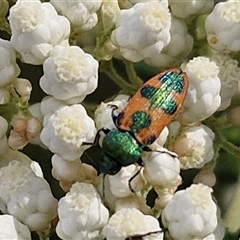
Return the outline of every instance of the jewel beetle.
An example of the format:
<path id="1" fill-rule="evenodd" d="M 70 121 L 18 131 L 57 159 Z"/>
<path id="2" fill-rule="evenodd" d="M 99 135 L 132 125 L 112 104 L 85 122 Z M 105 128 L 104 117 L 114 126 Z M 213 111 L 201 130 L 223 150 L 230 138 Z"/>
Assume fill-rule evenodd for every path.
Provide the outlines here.
<path id="1" fill-rule="evenodd" d="M 118 115 L 114 115 L 114 111 L 117 107 L 113 105 L 112 118 L 116 128 L 111 130 L 106 128 L 103 128 L 99 130 L 94 141 L 95 145 L 98 141 L 102 131 L 105 135 L 102 144 L 102 153 L 101 160 L 99 163 L 99 169 L 102 173 L 109 174 L 115 174 L 120 170 L 122 166 L 127 166 L 134 163 L 138 163 L 140 165 L 144 165 L 141 158 L 143 151 L 152 151 L 149 147 L 158 137 L 165 126 L 169 125 L 172 120 L 176 117 L 184 101 L 188 87 L 188 79 L 187 74 L 183 72 L 178 68 L 173 68 L 158 74 L 143 84 L 140 88 L 130 99 L 126 106 Z"/>

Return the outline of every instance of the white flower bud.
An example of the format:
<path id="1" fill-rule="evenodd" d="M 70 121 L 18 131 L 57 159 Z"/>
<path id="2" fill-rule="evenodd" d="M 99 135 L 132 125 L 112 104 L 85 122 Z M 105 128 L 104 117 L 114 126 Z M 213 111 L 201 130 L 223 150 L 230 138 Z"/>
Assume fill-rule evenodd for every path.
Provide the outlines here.
<path id="1" fill-rule="evenodd" d="M 41 124 L 39 120 L 33 117 L 26 119 L 28 118 L 17 117 L 19 118 L 15 118 L 12 124 L 13 128 L 10 133 L 8 141 L 9 146 L 14 149 L 21 149 L 31 140 L 39 136 L 41 128 Z"/>
<path id="2" fill-rule="evenodd" d="M 157 54 L 153 53 L 150 57 L 144 59 L 144 60 L 147 64 L 161 68 L 167 68 L 172 65 L 173 66 L 175 66 L 180 65 L 190 52 L 192 50 L 193 44 L 193 38 L 188 34 L 187 30 L 187 26 L 185 22 L 178 19 L 172 16 L 171 21 L 171 27 L 170 32 L 171 38 L 170 42 L 167 46 L 163 48 L 161 52 Z"/>
<path id="3" fill-rule="evenodd" d="M 169 0 L 169 4 L 171 9 L 171 13 L 175 16 L 179 18 L 185 18 L 192 17 L 203 14 L 209 13 L 212 9 L 214 5 L 214 1 L 212 0 L 193 0 L 183 1 Z"/>
<path id="4" fill-rule="evenodd" d="M 93 120 L 87 115 L 86 111 L 83 106 L 79 104 L 74 105 L 62 107 L 56 110 L 53 114 L 49 114 L 44 117 L 44 127 L 40 135 L 42 141 L 53 153 L 57 153 L 66 160 L 75 160 L 81 156 L 86 149 L 90 147 L 90 145 L 81 145 L 85 142 L 93 142 L 96 132 Z"/>
<path id="5" fill-rule="evenodd" d="M 211 60 L 213 60 L 219 68 L 219 73 L 218 75 L 221 81 L 221 89 L 220 93 L 221 99 L 221 104 L 219 108 L 218 107 L 218 111 L 221 111 L 225 109 L 230 105 L 231 101 L 231 99 L 238 89 L 238 84 L 240 77 L 240 69 L 238 66 L 238 61 L 232 59 L 229 55 L 221 53 L 216 53 L 218 54 L 214 54 Z"/>
<path id="6" fill-rule="evenodd" d="M 212 187 L 214 186 L 216 182 L 216 178 L 215 174 L 214 174 L 212 169 L 207 167 L 203 167 L 205 168 L 202 168 L 200 172 L 194 177 L 193 182 L 194 183 L 196 184 L 201 183 L 207 186 Z"/>
<path id="7" fill-rule="evenodd" d="M 97 176 L 97 172 L 92 166 L 85 164 L 83 164 L 78 158 L 74 161 L 69 161 L 65 160 L 60 156 L 58 154 L 54 154 L 51 160 L 53 168 L 52 169 L 52 174 L 55 179 L 60 180 L 64 182 L 72 183 L 72 184 L 78 181 L 79 182 L 84 182 L 89 181 L 89 182 L 93 181 L 94 182 Z"/>
<path id="8" fill-rule="evenodd" d="M 38 177 L 44 178 L 43 175 L 42 169 L 41 168 L 38 162 L 32 161 L 30 163 L 30 167 L 32 170 L 36 175 Z"/>
<path id="9" fill-rule="evenodd" d="M 63 46 L 56 46 L 53 50 L 50 57 L 46 59 L 43 65 L 44 74 L 40 80 L 40 86 L 46 93 L 51 95 L 58 100 L 62 100 L 66 101 L 71 104 L 81 102 L 86 96 L 88 94 L 92 93 L 96 89 L 98 81 L 98 62 L 89 54 L 83 52 L 82 49 L 76 46 L 65 47 Z"/>
<path id="10" fill-rule="evenodd" d="M 31 231 L 40 231 L 44 230 L 49 227 L 50 222 L 56 213 L 57 204 L 57 200 L 53 197 L 48 184 L 43 178 L 37 177 L 30 167 L 28 165 L 15 160 L 14 160 L 9 163 L 9 165 L 0 169 L 0 180 L 2 184 L 0 186 L 0 197 L 6 206 L 7 212 L 12 215 L 16 217 L 21 222 L 28 226 Z"/>
<path id="11" fill-rule="evenodd" d="M 240 50 L 240 44 L 239 40 L 240 34 L 240 27 L 239 23 L 240 19 L 240 0 L 230 0 L 232 1 L 221 2 L 217 3 L 214 8 L 212 12 L 208 15 L 206 19 L 205 26 L 207 34 L 207 38 L 209 45 L 213 48 L 218 51 L 231 51 L 236 52 Z"/>
<path id="12" fill-rule="evenodd" d="M 28 141 L 29 141 L 39 136 L 41 129 L 41 122 L 36 118 L 32 117 L 28 119 L 27 120 L 26 134 Z"/>
<path id="13" fill-rule="evenodd" d="M 8 123 L 1 115 L 0 117 L 0 139 L 4 138 L 6 135 L 6 133 L 8 129 Z"/>
<path id="14" fill-rule="evenodd" d="M 150 148 L 154 150 L 163 147 L 163 146 L 167 140 L 167 138 L 169 134 L 169 132 L 168 127 L 164 127 L 157 139 L 150 145 Z"/>
<path id="15" fill-rule="evenodd" d="M 149 0 L 126 0 L 122 1 L 119 1 L 119 5 L 121 9 L 128 9 L 134 6 L 135 4 L 140 3 L 149 2 Z M 162 0 L 153 0 L 156 2 L 160 2 L 164 0 Z"/>
<path id="16" fill-rule="evenodd" d="M 220 216 L 220 212 L 218 207 L 217 212 L 217 222 L 218 222 L 217 226 L 213 232 L 203 239 L 204 240 L 217 240 L 224 239 L 225 233 L 225 225 L 223 221 Z"/>
<path id="17" fill-rule="evenodd" d="M 27 97 L 29 100 L 30 96 L 32 90 L 32 86 L 30 81 L 26 79 L 20 78 L 16 78 L 13 82 L 13 86 L 14 88 L 20 96 Z"/>
<path id="18" fill-rule="evenodd" d="M 24 225 L 14 217 L 6 214 L 7 215 L 0 215 L 0 227 L 1 225 L 0 232 L 0 239 L 4 240 L 5 239 L 17 239 L 31 240 L 31 235 L 29 230 L 27 226 Z"/>
<path id="19" fill-rule="evenodd" d="M 101 203 L 100 197 L 95 189 L 91 184 L 83 183 L 75 183 L 72 187 L 69 193 L 66 194 L 66 196 L 60 199 L 58 209 L 59 221 L 56 230 L 57 234 L 61 239 L 66 240 L 76 239 L 97 240 L 104 240 L 104 237 L 101 233 L 102 229 L 107 223 L 109 215 L 107 208 Z"/>
<path id="20" fill-rule="evenodd" d="M 98 177 L 99 183 L 97 187 L 98 192 L 106 205 L 113 213 L 115 210 L 115 203 L 117 198 L 114 196 L 110 189 L 109 175 L 104 174 L 100 174 Z"/>
<path id="21" fill-rule="evenodd" d="M 29 109 L 29 110 L 33 117 L 34 117 L 40 121 L 41 123 L 43 119 L 40 108 L 41 104 L 39 102 L 37 103 L 36 103 L 30 106 Z"/>
<path id="22" fill-rule="evenodd" d="M 143 3 L 138 3 L 131 8 L 126 10 L 121 10 L 116 20 L 116 27 L 112 34 L 111 38 L 113 43 L 118 49 L 121 55 L 125 58 L 131 61 L 136 62 L 140 61 L 154 54 L 160 53 L 163 48 L 170 42 L 170 35 L 171 17 L 168 9 L 168 5 L 167 1 L 157 2 L 149 2 Z"/>
<path id="23" fill-rule="evenodd" d="M 98 20 L 97 13 L 101 5 L 102 1 L 102 0 L 87 1 L 81 0 L 74 0 L 76 1 L 66 0 L 62 1 L 56 0 L 50 0 L 51 3 L 61 15 L 65 16 L 70 22 L 74 27 L 78 27 L 82 30 L 87 30 L 91 29 L 96 25 Z"/>
<path id="24" fill-rule="evenodd" d="M 133 194 L 132 189 L 135 193 L 136 192 L 140 190 L 144 187 L 145 183 L 145 179 L 143 177 L 141 172 L 137 175 L 131 180 L 132 177 L 139 171 L 141 167 L 135 164 L 131 164 L 131 165 L 124 167 L 122 167 L 120 171 L 117 174 L 113 175 L 109 175 L 108 180 L 109 178 L 110 189 L 113 195 L 118 198 L 125 197 L 129 196 Z"/>
<path id="25" fill-rule="evenodd" d="M 52 97 L 46 97 L 41 101 L 40 106 L 40 110 L 42 117 L 43 117 L 48 114 L 53 114 L 56 110 L 57 109 L 64 106 L 68 106 L 64 102 L 56 99 Z"/>
<path id="26" fill-rule="evenodd" d="M 180 172 L 180 163 L 178 157 L 174 153 L 170 152 L 169 153 L 166 149 L 162 148 L 163 149 L 158 149 L 158 151 L 153 151 L 144 156 L 144 176 L 148 182 L 152 185 L 158 185 L 166 187 L 170 187 L 174 184 L 176 179 L 177 179 Z"/>
<path id="27" fill-rule="evenodd" d="M 31 167 L 32 171 L 37 175 L 35 176 L 42 177 L 42 172 L 40 168 L 39 164 L 33 161 L 26 155 L 19 151 L 15 150 L 13 150 L 7 145 L 4 150 L 5 151 L 1 153 L 1 167 L 5 167 L 8 166 L 9 163 L 13 161 L 13 159 L 17 159 L 20 162 L 24 164 L 26 164 Z M 0 148 L 2 151 L 1 147 L 0 145 Z"/>
<path id="28" fill-rule="evenodd" d="M 136 235 L 142 235 L 153 232 L 157 231 L 161 231 L 158 221 L 153 217 L 149 215 L 145 215 L 143 214 L 138 210 L 134 208 L 123 208 L 113 214 L 109 220 L 109 221 L 105 228 L 104 227 L 104 232 L 107 240 L 125 240 L 125 238 Z"/>
<path id="29" fill-rule="evenodd" d="M 176 139 L 173 142 L 170 147 L 172 150 L 178 154 L 182 169 L 196 168 L 200 168 L 206 164 L 207 162 L 211 161 L 214 154 L 213 144 L 213 140 L 215 136 L 211 129 L 204 125 L 199 125 L 201 126 L 196 126 L 190 127 L 184 131 L 181 132 L 181 135 L 178 134 Z M 171 127 L 176 123 L 170 124 L 170 132 L 172 136 L 177 132 L 171 131 Z"/>
<path id="30" fill-rule="evenodd" d="M 21 149 L 28 144 L 28 140 L 25 134 L 23 134 L 14 130 L 11 130 L 10 133 L 8 140 L 8 145 L 13 149 L 17 150 Z"/>
<path id="31" fill-rule="evenodd" d="M 124 1 L 119 1 L 119 5 L 120 9 L 126 9 L 130 8 L 136 4 L 140 2 L 147 2 L 147 0 L 128 0 Z"/>
<path id="32" fill-rule="evenodd" d="M 0 39 L 0 54 L 1 58 L 0 65 L 0 87 L 6 86 L 8 84 L 16 78 L 20 73 L 20 69 L 16 63 L 16 55 L 14 49 L 9 41 L 5 41 L 7 40 Z"/>
<path id="33" fill-rule="evenodd" d="M 34 173 L 39 177 L 38 172 L 35 171 L 35 167 L 32 168 L 31 164 L 34 162 L 35 165 L 35 162 L 31 160 L 28 156 L 19 151 L 15 150 L 12 150 L 8 145 L 4 148 L 4 151 L 0 153 L 1 155 L 1 162 L 0 166 L 2 167 L 6 167 L 13 159 L 16 159 L 21 162 L 25 164 L 26 164 L 31 167 Z M 1 147 L 3 146 L 0 146 L 1 151 L 2 150 Z M 1 140 L 0 143 L 1 145 Z"/>
<path id="34" fill-rule="evenodd" d="M 105 128 L 112 129 L 116 129 L 116 127 L 113 121 L 112 117 L 112 113 L 114 110 L 114 115 L 118 115 L 124 108 L 127 104 L 128 98 L 129 100 L 129 96 L 125 95 L 120 95 L 119 98 L 121 99 L 116 100 L 116 98 L 112 101 L 107 103 L 103 103 L 103 102 L 98 106 L 95 112 L 95 121 L 96 127 L 98 130 L 104 127 Z M 99 143 L 101 145 L 104 136 L 101 132 Z M 110 105 L 117 106 L 117 109 L 113 110 L 112 106 Z"/>
<path id="35" fill-rule="evenodd" d="M 192 124 L 203 120 L 207 118 L 213 114 L 219 107 L 221 102 L 220 91 L 221 85 L 219 77 L 218 78 L 219 69 L 216 64 L 212 61 L 205 57 L 197 57 L 189 61 L 185 67 L 182 70 L 187 73 L 189 80 L 189 85 L 185 101 L 182 108 L 180 113 L 177 118 L 181 123 L 186 124 Z"/>
<path id="36" fill-rule="evenodd" d="M 178 191 L 164 209 L 161 215 L 164 227 L 168 228 L 171 236 L 176 240 L 183 240 L 201 239 L 205 237 L 214 231 L 217 225 L 217 208 L 214 202 L 211 197 L 212 189 L 202 184 L 194 185 L 194 184 L 185 190 Z"/>
<path id="37" fill-rule="evenodd" d="M 163 195 L 159 197 L 158 196 L 155 200 L 155 203 L 154 208 L 160 211 L 164 209 L 168 203 L 172 200 L 173 196 L 173 194 L 165 194 L 167 195 Z"/>
<path id="38" fill-rule="evenodd" d="M 13 128 L 16 132 L 20 132 L 21 133 L 26 131 L 27 125 L 27 120 L 25 118 L 19 117 L 20 118 L 16 118 L 14 119 L 12 124 Z"/>
<path id="39" fill-rule="evenodd" d="M 86 175 L 86 178 L 89 180 L 93 178 L 97 177 L 97 170 L 91 165 L 86 163 L 82 163 L 82 167 L 83 171 Z"/>
<path id="40" fill-rule="evenodd" d="M 111 28 L 115 22 L 116 18 L 120 11 L 119 4 L 120 3 L 116 0 L 108 1 L 110 0 L 103 0 L 101 7 L 102 15 L 104 23 L 104 26 L 106 30 Z"/>
<path id="41" fill-rule="evenodd" d="M 115 211 L 117 211 L 123 208 L 133 208 L 137 209 L 143 213 L 146 214 L 150 214 L 150 209 L 148 205 L 146 204 L 146 200 L 143 196 L 133 195 L 132 196 L 121 198 L 117 198 L 115 201 Z"/>
<path id="42" fill-rule="evenodd" d="M 3 159 L 2 159 L 4 154 L 10 149 L 9 145 L 8 144 L 8 140 L 6 136 L 5 136 L 1 138 L 0 141 L 0 150 L 1 160 L 3 163 Z"/>
<path id="43" fill-rule="evenodd" d="M 100 128 L 106 127 L 110 129 L 112 129 L 116 128 L 114 122 L 113 124 L 112 116 L 112 112 L 114 111 L 114 115 L 116 115 L 120 113 L 124 108 L 127 104 L 129 97 L 130 96 L 125 95 L 121 95 L 120 94 L 119 99 L 116 100 L 116 97 L 113 101 L 105 103 L 102 102 L 97 108 L 95 112 L 95 120 L 97 129 L 102 129 Z M 110 105 L 118 107 L 114 110 L 113 109 Z"/>
<path id="44" fill-rule="evenodd" d="M 11 42 L 14 48 L 20 53 L 22 58 L 24 62 L 37 65 L 38 64 L 42 64 L 49 55 L 51 51 L 55 45 L 63 44 L 68 45 L 67 41 L 70 33 L 70 26 L 69 22 L 66 18 L 62 16 L 58 16 L 56 11 L 51 4 L 46 2 L 42 3 L 38 0 L 34 0 L 30 1 L 26 0 L 18 0 L 14 6 L 10 8 L 9 21 L 12 32 Z"/>
<path id="45" fill-rule="evenodd" d="M 33 132 L 34 138 L 30 138 L 31 135 L 32 137 L 32 134 L 28 132 L 27 135 L 29 142 L 29 143 L 41 146 L 42 148 L 46 148 L 46 147 L 42 142 L 40 138 L 40 132 L 42 128 L 43 118 L 43 116 L 41 112 L 41 103 L 39 102 L 35 104 L 34 104 L 29 107 L 29 110 L 32 116 L 33 116 L 34 122 L 33 127 L 34 125 L 36 130 L 37 131 Z M 35 134 L 36 133 L 38 134 Z"/>
<path id="46" fill-rule="evenodd" d="M 0 88 L 0 105 L 2 105 L 7 104 L 10 100 L 10 92 L 5 88 Z"/>

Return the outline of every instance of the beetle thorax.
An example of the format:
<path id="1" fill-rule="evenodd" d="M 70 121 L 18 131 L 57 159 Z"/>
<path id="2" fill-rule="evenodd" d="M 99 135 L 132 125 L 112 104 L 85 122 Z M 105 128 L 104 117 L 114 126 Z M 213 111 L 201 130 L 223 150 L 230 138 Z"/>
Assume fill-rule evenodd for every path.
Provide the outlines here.
<path id="1" fill-rule="evenodd" d="M 126 166 L 136 162 L 141 158 L 142 150 L 141 146 L 140 146 L 134 138 L 128 133 L 130 132 L 122 132 L 118 130 L 112 130 L 108 133 L 107 133 L 103 141 L 103 147 L 102 145 L 103 151 L 104 153 L 110 156 L 116 161 L 123 166 Z"/>

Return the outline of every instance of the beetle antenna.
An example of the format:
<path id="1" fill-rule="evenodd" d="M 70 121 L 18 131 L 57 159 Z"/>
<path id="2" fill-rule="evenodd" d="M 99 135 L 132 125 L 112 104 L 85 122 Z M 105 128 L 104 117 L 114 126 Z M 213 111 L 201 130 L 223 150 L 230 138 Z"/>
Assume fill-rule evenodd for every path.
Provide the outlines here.
<path id="1" fill-rule="evenodd" d="M 112 111 L 111 116 L 114 123 L 116 126 L 117 119 L 117 115 L 114 114 L 114 112 L 117 108 L 118 110 L 118 106 L 113 104 L 110 104 L 107 106 L 112 108 Z"/>

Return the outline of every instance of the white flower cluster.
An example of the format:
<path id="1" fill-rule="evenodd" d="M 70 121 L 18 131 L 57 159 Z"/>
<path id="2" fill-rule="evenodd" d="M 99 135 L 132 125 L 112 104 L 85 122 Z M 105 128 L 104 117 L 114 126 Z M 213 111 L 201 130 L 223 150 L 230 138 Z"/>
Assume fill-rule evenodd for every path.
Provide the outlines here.
<path id="1" fill-rule="evenodd" d="M 185 190 L 178 191 L 173 197 L 171 201 L 167 204 L 163 211 L 162 216 L 163 223 L 169 230 L 173 238 L 177 240 L 188 239 L 201 239 L 205 237 L 213 232 L 217 225 L 217 214 L 216 216 L 217 209 L 215 204 L 211 197 L 211 193 L 212 189 L 206 186 L 200 184 L 198 185 L 193 185 Z M 183 217 L 186 221 L 181 221 Z"/>
<path id="2" fill-rule="evenodd" d="M 0 155 L 4 153 L 8 147 L 7 142 L 7 138 L 6 134 L 8 126 L 8 122 L 2 117 L 0 117 Z"/>
<path id="3" fill-rule="evenodd" d="M 9 42 L 2 39 L 0 39 L 0 52 L 1 58 L 5 61 L 1 61 L 0 64 L 0 85 L 1 89 L 5 86 L 11 82 L 19 75 L 20 71 L 20 70 L 17 64 L 16 63 L 16 55 L 14 49 Z M 6 101 L 3 101 L 3 97 L 1 97 L 1 104 L 6 103 Z"/>
<path id="4" fill-rule="evenodd" d="M 86 148 L 91 147 L 83 144 L 83 142 L 92 142 L 96 133 L 93 120 L 88 116 L 84 107 L 80 104 L 73 104 L 75 105 L 61 107 L 56 111 L 52 114 L 47 114 L 44 118 L 43 127 L 40 137 L 44 144 L 54 153 L 61 155 L 64 159 L 69 160 L 75 160 L 81 156 Z"/>
<path id="5" fill-rule="evenodd" d="M 68 20 L 64 16 L 59 16 L 53 6 L 49 3 L 42 3 L 37 0 L 32 1 L 20 0 L 10 9 L 9 21 L 12 32 L 11 42 L 14 48 L 20 53 L 23 60 L 28 63 L 35 64 L 42 64 L 49 55 L 52 49 L 55 45 L 62 44 L 66 44 L 70 33 L 70 25 Z"/>
<path id="6" fill-rule="evenodd" d="M 147 233 L 148 231 L 151 236 L 151 232 L 155 233 L 153 238 L 149 238 L 152 239 L 163 239 L 163 235 L 159 226 L 158 220 L 151 216 L 142 214 L 142 213 L 134 208 L 126 208 L 118 211 L 114 214 L 110 218 L 108 223 L 104 229 L 106 235 L 106 239 L 108 240 L 112 240 L 116 239 L 123 240 L 127 238 L 128 237 L 134 237 L 134 235 L 139 235 L 139 236 L 143 235 Z"/>
<path id="7" fill-rule="evenodd" d="M 8 2 L 4 0 L 0 2 L 0 28 L 10 34 L 9 40 L 0 39 L 0 212 L 0 239 L 31 239 L 31 231 L 48 234 L 52 229 L 51 224 L 55 219 L 56 233 L 60 239 L 104 240 L 144 239 L 148 240 L 223 239 L 224 229 L 217 205 L 211 195 L 216 179 L 214 168 L 221 147 L 237 156 L 240 150 L 222 136 L 221 131 L 225 126 L 229 107 L 233 98 L 239 90 L 240 68 L 240 0 L 219 1 L 207 0 L 178 1 L 174 0 L 121 0 L 88 0 L 51 0 L 47 2 L 42 0 L 20 0 Z M 39 165 L 20 152 L 29 143 L 37 144 L 51 152 L 52 176 L 59 181 L 59 186 L 67 194 L 56 201 Z M 159 71 L 178 68 L 186 74 L 187 91 L 186 96 L 180 91 L 184 84 L 173 78 L 174 91 L 167 95 L 169 87 L 164 81 L 169 77 L 154 78 L 132 98 L 131 94 L 143 83 L 136 74 L 149 75 L 148 71 Z M 146 131 L 153 122 L 158 109 L 164 117 L 169 118 L 168 107 L 173 111 L 185 98 L 176 119 L 157 136 L 151 127 L 152 132 Z M 22 78 L 21 68 L 31 69 L 32 65 L 43 65 L 43 74 L 36 80 Z M 179 190 L 179 186 L 186 182 L 181 171 L 198 168 L 198 173 L 188 188 Z M 99 85 L 105 92 L 96 96 L 102 103 L 92 95 Z M 131 98 L 137 103 L 129 110 L 123 111 Z M 120 89 L 112 89 L 108 83 L 110 77 Z M 45 98 L 39 99 L 35 91 L 43 91 Z M 102 148 L 100 154 L 93 146 L 98 144 Z M 160 90 L 162 100 L 155 99 Z M 113 141 L 106 140 L 110 132 Z M 142 145 L 141 139 L 149 139 Z M 239 125 L 239 102 L 237 116 Z M 36 90 L 36 83 L 41 87 Z M 29 106 L 29 102 L 37 103 Z"/>
<path id="8" fill-rule="evenodd" d="M 20 239 L 31 240 L 30 230 L 29 230 L 27 226 L 24 225 L 14 217 L 10 215 L 6 214 L 0 216 L 0 227 L 1 225 L 0 234 L 0 239 Z"/>
<path id="9" fill-rule="evenodd" d="M 239 23 L 240 19 L 240 0 L 233 0 L 235 1 L 220 2 L 216 4 L 212 12 L 208 16 L 206 20 L 206 25 L 207 37 L 209 45 L 215 49 L 219 51 L 236 52 L 240 50 L 240 45 L 239 41 L 240 33 L 240 27 Z"/>
<path id="10" fill-rule="evenodd" d="M 187 30 L 187 26 L 185 22 L 173 16 L 172 15 L 171 22 L 170 35 L 171 39 L 168 45 L 163 48 L 161 52 L 157 54 L 155 53 L 152 54 L 148 57 L 144 59 L 146 63 L 152 66 L 154 66 L 162 68 L 166 68 L 169 66 L 179 65 L 182 61 L 183 62 L 186 57 L 192 49 L 193 45 L 193 38 L 188 34 Z"/>
<path id="11" fill-rule="evenodd" d="M 37 177 L 29 166 L 16 160 L 14 160 L 9 163 L 9 165 L 0 169 L 0 178 L 1 182 L 0 191 L 0 197 L 2 204 L 1 211 L 6 214 L 10 214 L 23 223 L 32 231 L 41 231 L 47 229 L 51 220 L 55 217 L 56 213 L 57 205 L 57 200 L 53 197 L 49 186 L 47 182 L 42 177 Z"/>
<path id="12" fill-rule="evenodd" d="M 229 55 L 222 53 L 215 53 L 211 59 L 214 61 L 219 68 L 219 76 L 221 83 L 221 92 L 220 90 L 221 103 L 220 108 L 219 106 L 218 111 L 221 111 L 225 109 L 230 105 L 231 101 L 231 99 L 237 91 L 238 87 L 239 78 L 240 72 L 240 68 L 238 67 L 238 63 L 237 61 L 232 59 Z"/>
<path id="13" fill-rule="evenodd" d="M 109 213 L 106 207 L 102 204 L 101 199 L 93 186 L 89 184 L 85 183 L 75 183 L 65 197 L 61 198 L 59 202 L 58 210 L 59 220 L 56 230 L 58 235 L 63 239 L 101 239 L 105 238 L 101 235 L 101 231 L 108 221 Z"/>
<path id="14" fill-rule="evenodd" d="M 173 136 L 174 140 L 170 146 L 171 149 L 178 154 L 182 169 L 195 168 L 200 168 L 204 166 L 208 162 L 212 160 L 214 153 L 213 144 L 214 136 L 215 136 L 211 129 L 206 126 L 202 124 L 198 126 L 192 126 L 183 131 L 179 134 L 175 133 L 179 131 L 180 124 L 177 122 L 173 122 L 170 126 L 170 135 Z"/>
<path id="15" fill-rule="evenodd" d="M 214 1 L 212 0 L 194 1 L 196 0 L 183 1 L 169 0 L 170 8 L 171 6 L 171 11 L 173 15 L 179 18 L 189 18 L 194 17 L 194 16 L 203 14 L 208 13 L 211 11 L 214 5 Z"/>
<path id="16" fill-rule="evenodd" d="M 96 25 L 98 20 L 97 16 L 97 12 L 101 6 L 102 0 L 89 1 L 79 0 L 75 1 L 67 0 L 68 1 L 51 0 L 50 3 L 55 7 L 58 12 L 59 13 L 67 18 L 73 26 L 78 27 L 82 30 L 87 30 L 91 29 Z"/>
<path id="17" fill-rule="evenodd" d="M 130 61 L 137 62 L 149 57 L 149 56 L 160 52 L 170 41 L 170 35 L 171 17 L 168 9 L 168 5 L 166 1 L 158 2 L 152 1 L 154 2 L 141 3 L 135 4 L 132 8 L 125 10 L 120 11 L 120 12 L 116 19 L 116 27 L 112 34 L 111 38 L 113 42 L 117 47 L 122 56 Z"/>
<path id="18" fill-rule="evenodd" d="M 213 114 L 219 107 L 221 102 L 220 91 L 221 87 L 221 83 L 218 75 L 219 73 L 219 69 L 215 62 L 210 60 L 205 57 L 198 57 L 189 61 L 183 69 L 187 74 L 189 78 L 189 86 L 185 101 L 181 112 L 178 118 L 179 121 L 184 124 L 193 124 L 201 121 L 207 118 Z M 196 109 L 196 105 L 198 106 Z"/>
<path id="19" fill-rule="evenodd" d="M 67 102 L 72 104 L 81 102 L 85 98 L 87 94 L 91 93 L 95 90 L 97 86 L 98 71 L 98 62 L 89 54 L 84 53 L 79 47 L 75 46 L 66 47 L 57 45 L 52 51 L 50 57 L 45 60 L 43 66 L 44 74 L 40 80 L 40 85 L 43 90 L 48 94 L 59 100 L 63 100 Z"/>

